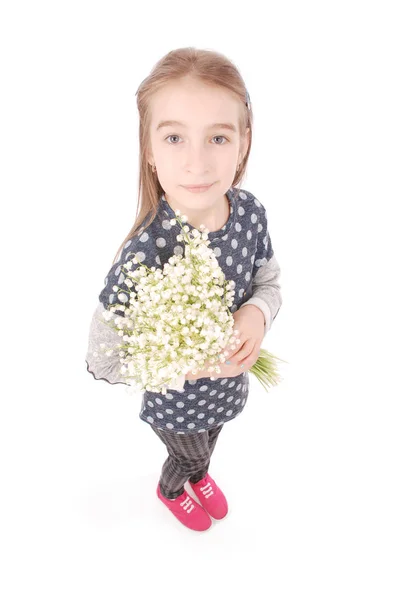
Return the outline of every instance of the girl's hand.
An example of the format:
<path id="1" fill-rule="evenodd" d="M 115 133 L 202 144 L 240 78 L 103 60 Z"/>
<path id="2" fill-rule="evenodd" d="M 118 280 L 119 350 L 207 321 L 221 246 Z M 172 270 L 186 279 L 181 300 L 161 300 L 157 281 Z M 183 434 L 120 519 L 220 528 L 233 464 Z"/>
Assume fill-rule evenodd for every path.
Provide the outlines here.
<path id="1" fill-rule="evenodd" d="M 240 334 L 235 337 L 241 341 L 233 351 L 229 346 L 222 350 L 222 352 L 226 351 L 229 353 L 225 359 L 233 366 L 239 366 L 243 365 L 242 370 L 248 370 L 254 365 L 258 358 L 262 341 L 264 337 L 265 321 L 263 312 L 259 308 L 254 305 L 247 305 L 242 307 L 233 314 L 234 320 L 234 330 L 238 330 Z M 227 366 L 223 363 L 222 367 Z"/>
<path id="2" fill-rule="evenodd" d="M 228 346 L 221 350 L 229 352 L 226 358 L 229 363 L 228 365 L 224 363 L 218 363 L 221 370 L 221 373 L 210 373 L 207 369 L 210 363 L 206 363 L 202 371 L 199 371 L 195 376 L 190 373 L 186 374 L 186 379 L 195 379 L 211 377 L 218 378 L 224 378 L 235 377 L 248 370 L 254 365 L 258 358 L 261 344 L 263 340 L 265 323 L 263 312 L 257 307 L 253 305 L 247 305 L 242 307 L 233 314 L 234 320 L 234 330 L 238 330 L 239 334 L 234 337 L 240 341 L 233 350 Z"/>

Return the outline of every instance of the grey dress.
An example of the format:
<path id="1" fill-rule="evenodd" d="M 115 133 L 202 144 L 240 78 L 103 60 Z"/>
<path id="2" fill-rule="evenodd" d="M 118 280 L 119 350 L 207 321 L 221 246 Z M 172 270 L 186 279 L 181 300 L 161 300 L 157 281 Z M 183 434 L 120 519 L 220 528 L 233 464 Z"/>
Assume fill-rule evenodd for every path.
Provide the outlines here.
<path id="1" fill-rule="evenodd" d="M 282 305 L 279 279 L 280 268 L 275 258 L 268 229 L 266 209 L 251 193 L 243 189 L 231 187 L 226 193 L 230 204 L 230 215 L 225 225 L 219 230 L 208 234 L 210 245 L 226 278 L 235 282 L 234 304 L 230 308 L 232 313 L 245 304 L 254 304 L 261 309 L 265 318 L 265 336 Z M 235 377 L 211 379 L 186 380 L 182 377 L 177 389 L 169 388 L 166 395 L 147 391 L 142 393 L 142 403 L 139 416 L 144 421 L 160 429 L 182 434 L 202 432 L 233 419 L 241 413 L 247 401 L 249 390 L 249 375 L 247 371 Z M 162 193 L 156 218 L 142 233 L 126 243 L 117 262 L 112 266 L 104 281 L 105 285 L 99 296 L 99 303 L 92 320 L 89 337 L 88 353 L 86 357 L 87 369 L 97 379 L 103 379 L 109 383 L 125 383 L 119 371 L 121 366 L 118 357 L 93 356 L 93 351 L 102 340 L 110 347 L 121 343 L 121 338 L 109 326 L 101 324 L 102 312 L 114 303 L 123 303 L 112 289 L 115 284 L 127 291 L 127 307 L 130 289 L 123 283 L 125 276 L 120 267 L 139 252 L 139 260 L 149 267 L 161 267 L 174 254 L 184 254 L 184 243 L 175 240 L 181 229 L 169 223 L 176 215 Z M 123 311 L 116 311 L 116 315 L 123 315 Z M 188 223 L 190 229 L 194 228 Z"/>

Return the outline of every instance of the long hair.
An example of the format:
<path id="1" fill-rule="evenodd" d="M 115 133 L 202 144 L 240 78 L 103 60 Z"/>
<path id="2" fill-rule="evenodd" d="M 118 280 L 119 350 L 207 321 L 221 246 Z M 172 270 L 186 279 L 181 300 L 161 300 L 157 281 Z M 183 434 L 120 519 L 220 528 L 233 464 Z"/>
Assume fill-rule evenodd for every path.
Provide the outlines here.
<path id="1" fill-rule="evenodd" d="M 152 168 L 147 159 L 150 149 L 150 98 L 165 85 L 189 75 L 203 83 L 226 89 L 235 94 L 243 107 L 240 116 L 239 130 L 241 138 L 245 134 L 246 128 L 250 128 L 248 149 L 235 176 L 231 186 L 237 186 L 242 180 L 245 173 L 252 142 L 252 135 L 253 115 L 249 97 L 245 84 L 236 66 L 226 56 L 214 51 L 187 47 L 172 50 L 158 61 L 149 75 L 140 85 L 136 93 L 139 116 L 139 179 L 137 212 L 133 226 L 120 246 L 114 259 L 113 265 L 117 260 L 120 251 L 129 239 L 142 232 L 145 227 L 143 225 L 146 219 L 146 227 L 150 225 L 157 215 L 160 196 L 164 191 L 161 186 L 156 173 L 152 172 Z"/>

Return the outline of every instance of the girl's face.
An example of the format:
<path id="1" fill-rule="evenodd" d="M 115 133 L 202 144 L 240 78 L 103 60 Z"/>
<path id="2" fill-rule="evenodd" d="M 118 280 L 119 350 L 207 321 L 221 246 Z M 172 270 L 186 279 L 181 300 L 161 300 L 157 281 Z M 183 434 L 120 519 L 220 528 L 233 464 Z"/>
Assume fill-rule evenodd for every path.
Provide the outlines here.
<path id="1" fill-rule="evenodd" d="M 148 158 L 150 163 L 156 165 L 158 179 L 167 197 L 174 200 L 179 206 L 196 208 L 206 211 L 220 201 L 231 186 L 236 174 L 237 167 L 246 153 L 249 141 L 248 134 L 241 140 L 239 130 L 239 101 L 223 88 L 211 87 L 189 77 L 166 86 L 155 94 L 151 101 L 151 129 L 150 134 L 151 154 Z M 206 192 L 195 194 L 187 190 L 184 186 L 213 184 Z"/>

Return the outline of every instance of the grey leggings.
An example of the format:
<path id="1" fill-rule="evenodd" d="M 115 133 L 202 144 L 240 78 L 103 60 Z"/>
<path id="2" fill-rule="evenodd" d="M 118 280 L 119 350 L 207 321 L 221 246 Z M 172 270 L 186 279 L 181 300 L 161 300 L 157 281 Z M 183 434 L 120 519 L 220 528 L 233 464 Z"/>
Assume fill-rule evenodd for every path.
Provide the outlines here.
<path id="1" fill-rule="evenodd" d="M 185 492 L 184 483 L 189 479 L 193 483 L 200 481 L 207 473 L 210 463 L 210 459 L 216 444 L 217 439 L 222 429 L 224 424 L 222 424 L 201 433 L 180 434 L 158 429 L 154 426 L 150 425 L 156 434 L 166 446 L 168 451 L 168 457 L 163 465 L 160 480 L 160 490 L 163 496 L 172 500 Z"/>

